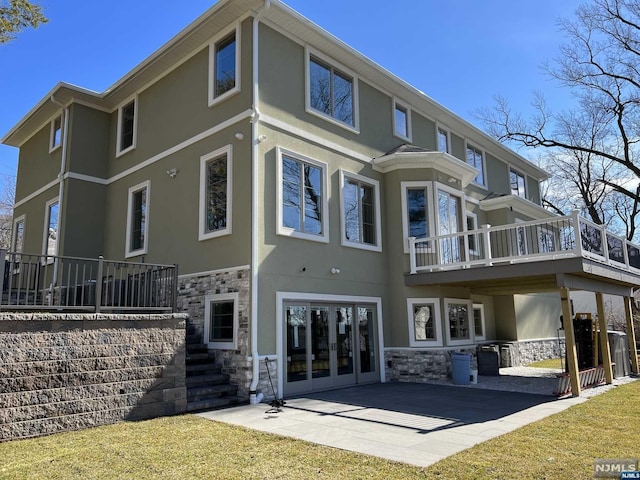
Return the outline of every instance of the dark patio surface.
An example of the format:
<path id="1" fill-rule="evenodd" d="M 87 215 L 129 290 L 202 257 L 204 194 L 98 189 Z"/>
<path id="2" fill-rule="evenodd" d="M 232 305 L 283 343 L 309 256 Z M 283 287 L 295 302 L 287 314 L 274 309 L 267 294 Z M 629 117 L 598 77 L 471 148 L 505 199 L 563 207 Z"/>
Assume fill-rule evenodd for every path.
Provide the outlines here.
<path id="1" fill-rule="evenodd" d="M 420 466 L 426 466 L 476 444 L 563 410 L 586 400 L 582 398 L 570 398 L 559 400 L 550 396 L 466 388 L 429 384 L 399 383 L 386 383 L 359 386 L 289 398 L 280 413 L 268 413 L 269 404 L 251 405 L 199 414 L 206 418 L 300 439 L 329 446 L 377 456 Z"/>

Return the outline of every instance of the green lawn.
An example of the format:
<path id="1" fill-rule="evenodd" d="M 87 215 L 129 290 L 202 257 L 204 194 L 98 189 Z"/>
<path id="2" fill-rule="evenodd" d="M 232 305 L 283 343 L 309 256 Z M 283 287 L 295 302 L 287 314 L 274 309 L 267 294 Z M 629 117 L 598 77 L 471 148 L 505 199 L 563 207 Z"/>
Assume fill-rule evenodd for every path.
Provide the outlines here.
<path id="1" fill-rule="evenodd" d="M 195 416 L 188 415 L 115 425 L 27 440 L 0 443 L 0 478 L 5 479 L 156 479 L 411 479 L 415 478 L 438 479 L 539 479 L 593 478 L 593 458 L 640 458 L 640 381 L 618 387 L 560 413 L 484 443 L 446 459 L 428 468 L 420 468 L 209 421 Z"/>
<path id="2" fill-rule="evenodd" d="M 536 362 L 527 365 L 527 367 L 540 368 L 555 368 L 559 369 L 563 368 L 563 360 L 560 358 L 552 358 L 554 359 L 549 359 Z"/>

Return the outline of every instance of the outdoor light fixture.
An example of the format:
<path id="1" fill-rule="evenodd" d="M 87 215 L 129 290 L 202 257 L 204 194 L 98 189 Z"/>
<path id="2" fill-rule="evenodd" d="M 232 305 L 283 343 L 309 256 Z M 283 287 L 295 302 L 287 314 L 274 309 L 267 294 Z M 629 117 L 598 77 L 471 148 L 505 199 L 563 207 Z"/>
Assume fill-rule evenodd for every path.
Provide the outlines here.
<path id="1" fill-rule="evenodd" d="M 333 274 L 336 275 L 340 273 L 340 269 L 335 267 L 332 267 L 330 271 L 332 275 Z"/>
<path id="2" fill-rule="evenodd" d="M 173 178 L 177 175 L 178 171 L 178 169 L 176 168 L 172 168 L 166 171 L 167 175 Z"/>

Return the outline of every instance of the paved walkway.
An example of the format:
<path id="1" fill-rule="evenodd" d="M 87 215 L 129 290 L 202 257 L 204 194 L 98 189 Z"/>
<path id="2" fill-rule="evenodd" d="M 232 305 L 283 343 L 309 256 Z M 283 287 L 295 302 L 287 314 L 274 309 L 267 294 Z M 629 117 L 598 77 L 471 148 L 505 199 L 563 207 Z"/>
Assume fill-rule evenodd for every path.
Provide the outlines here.
<path id="1" fill-rule="evenodd" d="M 266 413 L 269 408 L 267 404 L 250 405 L 199 414 L 206 418 L 268 432 L 420 466 L 427 466 L 467 448 L 558 412 L 578 403 L 585 402 L 585 398 L 570 398 L 558 400 L 552 396 L 463 388 L 430 384 L 384 383 L 311 394 L 286 400 L 286 404 L 279 413 Z"/>

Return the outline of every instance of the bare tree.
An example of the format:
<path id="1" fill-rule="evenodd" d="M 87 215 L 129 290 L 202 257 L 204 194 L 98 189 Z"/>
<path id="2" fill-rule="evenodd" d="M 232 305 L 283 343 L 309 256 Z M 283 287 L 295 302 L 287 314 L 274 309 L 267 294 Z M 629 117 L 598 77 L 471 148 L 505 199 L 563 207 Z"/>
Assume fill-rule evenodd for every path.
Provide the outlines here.
<path id="1" fill-rule="evenodd" d="M 554 114 L 539 93 L 533 97 L 534 114 L 528 119 L 512 112 L 506 100 L 498 97 L 495 108 L 481 110 L 479 114 L 490 133 L 500 140 L 534 148 L 546 148 L 552 154 L 546 156 L 548 169 L 570 184 L 581 209 L 596 223 L 608 223 L 631 240 L 636 232 L 637 217 L 640 210 L 640 166 L 638 162 L 640 134 L 640 2 L 636 0 L 594 0 L 576 10 L 575 20 L 562 20 L 560 25 L 568 41 L 560 47 L 560 57 L 545 66 L 546 72 L 570 90 L 577 100 L 575 109 Z"/>
<path id="2" fill-rule="evenodd" d="M 0 176 L 0 248 L 10 249 L 11 245 L 11 241 L 13 224 L 13 209 L 15 194 L 15 177 L 7 176 Z"/>

